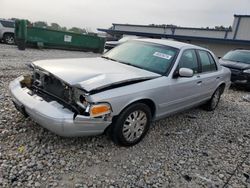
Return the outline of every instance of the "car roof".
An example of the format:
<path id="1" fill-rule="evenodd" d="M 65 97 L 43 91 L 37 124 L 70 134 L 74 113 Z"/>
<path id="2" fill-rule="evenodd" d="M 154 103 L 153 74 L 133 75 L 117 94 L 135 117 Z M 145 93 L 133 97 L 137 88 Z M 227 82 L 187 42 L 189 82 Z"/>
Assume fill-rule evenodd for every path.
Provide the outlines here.
<path id="1" fill-rule="evenodd" d="M 148 38 L 150 39 L 144 38 L 146 39 L 133 39 L 139 41 L 149 42 L 153 43 L 158 44 L 169 46 L 180 49 L 185 48 L 191 48 L 200 49 L 207 50 L 207 49 L 194 45 L 181 42 L 165 39 L 152 39 Z"/>

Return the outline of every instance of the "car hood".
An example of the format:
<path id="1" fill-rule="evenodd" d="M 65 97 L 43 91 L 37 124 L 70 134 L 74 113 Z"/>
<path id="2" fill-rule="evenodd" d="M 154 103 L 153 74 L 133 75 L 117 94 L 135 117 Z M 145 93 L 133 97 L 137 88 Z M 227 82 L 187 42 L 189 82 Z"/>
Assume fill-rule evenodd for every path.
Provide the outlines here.
<path id="1" fill-rule="evenodd" d="M 97 58 L 89 58 L 69 59 L 65 59 L 47 60 L 37 61 L 33 63 L 35 67 L 42 69 L 52 74 L 56 77 L 72 86 L 79 87 L 87 91 L 102 89 L 109 86 L 113 85 L 122 84 L 128 82 L 145 80 L 152 79 L 162 75 L 155 73 L 138 68 L 123 64 L 113 61 L 99 57 Z"/>
<path id="2" fill-rule="evenodd" d="M 221 59 L 219 61 L 221 65 L 229 68 L 239 69 L 241 70 L 250 69 L 250 64 L 238 62 L 235 62 Z"/>

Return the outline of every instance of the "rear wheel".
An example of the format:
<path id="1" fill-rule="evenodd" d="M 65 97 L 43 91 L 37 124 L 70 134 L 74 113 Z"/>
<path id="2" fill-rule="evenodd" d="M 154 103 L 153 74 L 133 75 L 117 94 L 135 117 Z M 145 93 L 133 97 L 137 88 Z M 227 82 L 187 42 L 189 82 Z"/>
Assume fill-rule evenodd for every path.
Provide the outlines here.
<path id="1" fill-rule="evenodd" d="M 211 111 L 215 110 L 218 105 L 218 103 L 219 103 L 222 92 L 222 88 L 220 87 L 219 86 L 213 94 L 211 98 L 204 106 L 205 109 L 209 111 Z"/>
<path id="2" fill-rule="evenodd" d="M 142 103 L 135 103 L 137 104 L 133 104 L 125 109 L 112 124 L 110 128 L 110 134 L 111 138 L 116 144 L 126 146 L 131 146 L 136 144 L 142 140 L 146 134 L 148 132 L 151 120 L 151 112 L 148 106 Z"/>
<path id="3" fill-rule="evenodd" d="M 8 33 L 6 34 L 4 34 L 3 39 L 4 43 L 9 44 L 15 44 L 15 41 L 14 34 Z"/>

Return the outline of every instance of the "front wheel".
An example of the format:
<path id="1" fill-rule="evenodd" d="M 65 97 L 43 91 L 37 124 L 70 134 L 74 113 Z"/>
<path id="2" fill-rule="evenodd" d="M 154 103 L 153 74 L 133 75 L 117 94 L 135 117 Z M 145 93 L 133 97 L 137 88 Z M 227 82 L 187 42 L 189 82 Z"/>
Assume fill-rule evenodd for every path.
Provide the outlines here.
<path id="1" fill-rule="evenodd" d="M 213 94 L 211 98 L 204 106 L 205 109 L 209 111 L 211 111 L 215 110 L 218 105 L 218 103 L 219 103 L 222 92 L 221 91 L 221 87 L 217 88 L 215 92 Z"/>
<path id="2" fill-rule="evenodd" d="M 148 131 L 150 126 L 151 118 L 151 113 L 150 108 L 146 105 L 142 103 L 135 103 L 137 104 L 133 104 L 125 109 L 121 113 L 116 120 L 112 123 L 110 133 L 111 138 L 116 144 L 124 146 L 131 146 L 136 144 L 142 140 Z"/>

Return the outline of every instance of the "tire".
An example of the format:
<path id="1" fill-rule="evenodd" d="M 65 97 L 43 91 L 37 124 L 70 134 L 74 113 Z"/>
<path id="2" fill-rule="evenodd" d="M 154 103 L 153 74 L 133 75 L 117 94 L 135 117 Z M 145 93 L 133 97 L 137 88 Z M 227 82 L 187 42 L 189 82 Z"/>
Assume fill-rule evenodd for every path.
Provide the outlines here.
<path id="1" fill-rule="evenodd" d="M 26 48 L 26 42 L 24 40 L 20 40 L 20 38 L 17 42 L 17 46 L 19 50 L 25 50 Z"/>
<path id="2" fill-rule="evenodd" d="M 96 53 L 103 53 L 104 50 L 102 49 L 94 49 L 93 52 Z"/>
<path id="3" fill-rule="evenodd" d="M 250 92 L 250 84 L 246 86 L 246 90 Z"/>
<path id="4" fill-rule="evenodd" d="M 210 100 L 203 106 L 205 110 L 210 111 L 211 111 L 215 110 L 218 105 L 218 103 L 219 103 L 222 92 L 222 88 L 220 87 L 218 87 L 213 94 Z"/>
<path id="5" fill-rule="evenodd" d="M 15 44 L 15 39 L 14 34 L 9 33 L 5 33 L 7 34 L 4 34 L 3 39 L 4 43 L 11 45 Z"/>
<path id="6" fill-rule="evenodd" d="M 109 135 L 115 144 L 123 146 L 132 146 L 136 144 L 142 140 L 145 136 L 147 133 L 149 129 L 152 117 L 150 109 L 148 106 L 142 103 L 135 103 L 128 107 L 124 110 L 121 113 L 114 121 L 111 125 L 110 129 L 109 130 Z"/>

